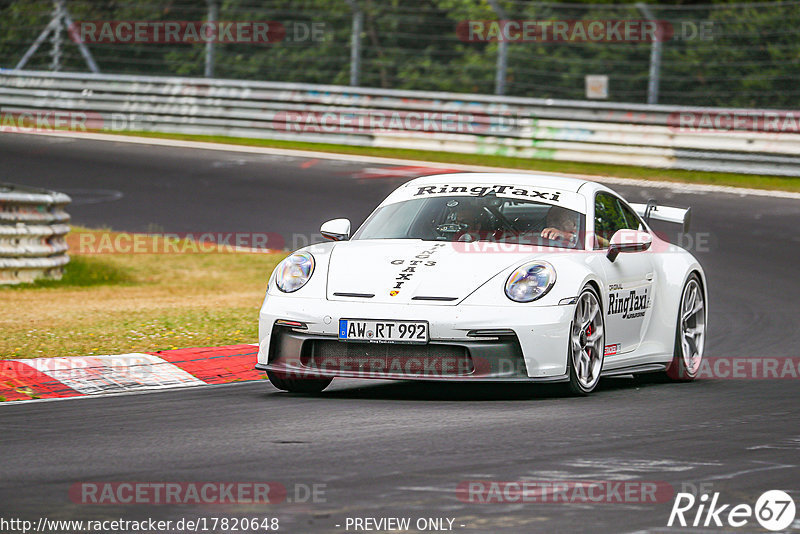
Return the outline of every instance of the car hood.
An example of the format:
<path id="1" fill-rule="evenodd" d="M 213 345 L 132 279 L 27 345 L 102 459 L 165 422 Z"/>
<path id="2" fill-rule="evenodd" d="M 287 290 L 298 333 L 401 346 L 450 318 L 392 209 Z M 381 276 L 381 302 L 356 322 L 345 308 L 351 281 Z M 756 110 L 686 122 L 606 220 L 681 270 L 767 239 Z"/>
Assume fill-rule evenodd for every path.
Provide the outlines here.
<path id="1" fill-rule="evenodd" d="M 456 305 L 490 279 L 506 268 L 512 267 L 532 257 L 531 251 L 475 251 L 476 244 L 433 242 L 417 240 L 383 240 L 360 240 L 336 243 L 331 253 L 328 272 L 327 299 L 332 300 L 419 304 Z"/>

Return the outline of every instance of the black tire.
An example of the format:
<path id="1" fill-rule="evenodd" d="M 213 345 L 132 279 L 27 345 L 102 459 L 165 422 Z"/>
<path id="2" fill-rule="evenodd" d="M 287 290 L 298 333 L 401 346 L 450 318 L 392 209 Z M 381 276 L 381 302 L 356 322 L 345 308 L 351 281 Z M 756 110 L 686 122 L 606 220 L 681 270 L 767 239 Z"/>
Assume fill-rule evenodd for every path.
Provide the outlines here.
<path id="1" fill-rule="evenodd" d="M 318 393 L 322 391 L 332 382 L 333 378 L 307 379 L 296 379 L 288 378 L 281 374 L 271 371 L 267 371 L 267 376 L 272 385 L 281 390 L 294 393 Z"/>
<path id="2" fill-rule="evenodd" d="M 682 291 L 676 321 L 676 333 L 674 343 L 673 358 L 666 371 L 662 373 L 662 377 L 669 381 L 678 382 L 686 382 L 693 381 L 696 377 L 699 366 L 695 369 L 691 369 L 687 367 L 685 359 L 683 356 L 682 339 L 682 316 L 685 296 L 688 289 L 694 284 L 697 289 L 702 300 L 703 310 L 703 314 L 705 314 L 705 296 L 703 292 L 703 283 L 695 272 L 687 280 Z M 705 315 L 703 315 L 703 337 L 705 334 Z M 702 353 L 700 357 L 702 360 Z"/>
<path id="3" fill-rule="evenodd" d="M 569 376 L 568 389 L 569 393 L 576 396 L 586 396 L 592 393 L 597 387 L 604 362 L 604 330 L 605 326 L 602 306 L 602 302 L 596 290 L 590 286 L 586 286 L 582 291 L 576 304 L 575 315 L 570 325 L 570 338 L 567 349 L 567 371 Z M 579 379 L 574 360 L 572 340 L 575 322 L 579 310 L 579 306 L 583 298 L 588 294 L 593 299 L 598 307 L 598 312 L 599 322 L 602 329 L 599 341 L 599 351 L 594 345 L 594 350 L 597 350 L 597 355 L 592 357 L 599 357 L 599 364 L 594 371 L 597 375 L 591 384 L 587 386 Z"/>

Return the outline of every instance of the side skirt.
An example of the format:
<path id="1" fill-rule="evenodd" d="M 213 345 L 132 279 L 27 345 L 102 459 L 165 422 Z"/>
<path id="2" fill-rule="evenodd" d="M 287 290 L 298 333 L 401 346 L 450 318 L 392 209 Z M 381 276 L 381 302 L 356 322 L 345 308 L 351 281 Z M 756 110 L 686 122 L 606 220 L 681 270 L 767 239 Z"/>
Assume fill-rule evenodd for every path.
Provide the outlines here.
<path id="1" fill-rule="evenodd" d="M 668 365 L 664 364 L 643 364 L 641 365 L 636 365 L 604 371 L 601 373 L 601 377 L 605 377 L 625 375 L 654 372 L 665 371 Z"/>

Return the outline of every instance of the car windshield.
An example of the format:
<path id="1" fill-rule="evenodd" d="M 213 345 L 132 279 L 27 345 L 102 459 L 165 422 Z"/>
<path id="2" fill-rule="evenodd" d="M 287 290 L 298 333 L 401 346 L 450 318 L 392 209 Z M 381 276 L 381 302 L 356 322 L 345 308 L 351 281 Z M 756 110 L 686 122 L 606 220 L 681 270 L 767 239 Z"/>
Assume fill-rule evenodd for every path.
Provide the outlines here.
<path id="1" fill-rule="evenodd" d="M 354 235 L 352 239 L 419 239 L 429 241 L 488 241 L 567 248 L 582 248 L 580 236 L 584 235 L 585 216 L 575 211 L 540 202 L 487 195 L 482 197 L 466 196 L 447 196 L 409 200 L 391 204 L 378 208 Z"/>

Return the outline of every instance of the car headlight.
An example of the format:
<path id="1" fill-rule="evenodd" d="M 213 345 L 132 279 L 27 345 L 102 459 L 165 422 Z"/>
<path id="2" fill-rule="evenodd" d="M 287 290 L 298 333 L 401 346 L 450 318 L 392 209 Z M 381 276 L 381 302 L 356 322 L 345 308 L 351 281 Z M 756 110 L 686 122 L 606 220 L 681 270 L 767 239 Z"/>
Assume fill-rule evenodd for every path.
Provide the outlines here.
<path id="1" fill-rule="evenodd" d="M 520 302 L 524 303 L 533 301 L 545 295 L 555 283 L 556 279 L 556 274 L 552 265 L 544 261 L 533 261 L 525 264 L 516 269 L 508 278 L 505 285 L 505 293 L 508 298 L 516 302 Z"/>
<path id="2" fill-rule="evenodd" d="M 275 278 L 276 284 L 279 289 L 284 292 L 289 293 L 297 291 L 305 285 L 313 274 L 315 262 L 313 256 L 307 252 L 299 252 L 293 254 L 282 261 L 277 268 Z"/>

